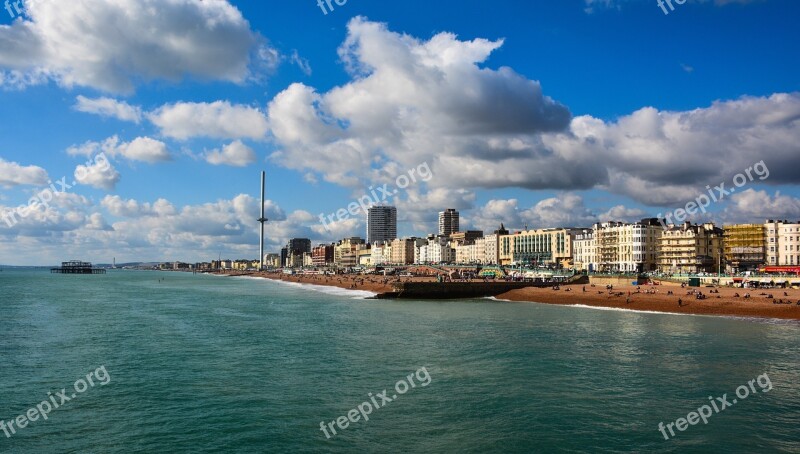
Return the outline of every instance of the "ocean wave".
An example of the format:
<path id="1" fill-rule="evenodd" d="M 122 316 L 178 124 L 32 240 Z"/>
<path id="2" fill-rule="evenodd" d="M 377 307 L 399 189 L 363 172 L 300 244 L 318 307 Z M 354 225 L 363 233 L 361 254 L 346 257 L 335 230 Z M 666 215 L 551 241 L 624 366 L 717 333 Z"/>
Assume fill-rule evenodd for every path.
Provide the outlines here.
<path id="1" fill-rule="evenodd" d="M 248 276 L 241 276 L 239 277 L 251 279 L 264 280 L 298 288 L 308 289 L 318 292 L 336 296 L 349 297 L 353 299 L 366 299 L 376 296 L 378 293 L 362 290 L 345 289 L 337 287 L 303 283 L 289 282 L 280 280 L 268 279 L 260 277 Z"/>
<path id="2" fill-rule="evenodd" d="M 595 306 L 580 304 L 571 304 L 563 306 L 578 308 L 582 308 L 599 310 L 610 311 L 622 312 L 639 313 L 656 314 L 663 315 L 677 315 L 700 316 L 710 316 L 705 314 L 679 313 L 663 311 L 658 311 L 642 310 L 622 308 L 612 307 L 599 306 Z"/>
<path id="3" fill-rule="evenodd" d="M 800 320 L 747 316 L 707 314 L 681 313 L 662 311 L 657 311 L 630 309 L 623 308 L 595 306 L 580 304 L 565 305 L 565 306 L 579 308 L 585 308 L 599 310 L 623 312 L 640 313 L 666 315 L 704 317 L 710 317 L 723 318 L 751 322 L 756 322 L 774 325 L 781 325 L 800 326 Z"/>
<path id="4" fill-rule="evenodd" d="M 594 306 L 582 304 L 557 304 L 552 306 L 560 306 L 584 309 L 591 309 L 605 311 L 663 315 L 724 318 L 742 321 L 785 326 L 800 326 L 800 320 L 762 317 L 754 317 L 730 315 L 702 314 L 684 313 L 680 313 L 664 311 L 655 311 L 599 306 Z M 501 302 L 515 302 L 517 301 L 495 298 L 497 297 L 484 297 L 489 300 Z"/>

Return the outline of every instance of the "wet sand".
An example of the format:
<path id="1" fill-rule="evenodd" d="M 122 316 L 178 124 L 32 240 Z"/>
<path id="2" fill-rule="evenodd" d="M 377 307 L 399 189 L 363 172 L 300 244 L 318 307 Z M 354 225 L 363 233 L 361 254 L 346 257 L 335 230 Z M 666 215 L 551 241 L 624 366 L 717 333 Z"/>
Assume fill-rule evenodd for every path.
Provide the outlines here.
<path id="1" fill-rule="evenodd" d="M 615 287 L 611 293 L 604 286 L 562 285 L 559 290 L 532 287 L 511 291 L 496 297 L 500 300 L 566 305 L 581 305 L 632 310 L 705 315 L 755 317 L 800 320 L 800 290 L 788 289 L 760 290 L 756 289 L 722 288 L 715 289 L 704 287 L 696 289 L 668 283 L 656 286 L 627 286 Z M 436 277 L 413 277 L 342 275 L 329 276 L 317 275 L 288 275 L 280 273 L 232 273 L 232 275 L 240 274 L 303 284 L 327 285 L 346 289 L 367 291 L 375 293 L 391 292 L 393 282 L 434 282 Z M 691 293 L 693 289 L 706 295 L 707 299 L 698 299 Z M 781 299 L 792 304 L 773 304 Z M 752 296 L 748 299 L 743 298 L 747 292 Z M 773 299 L 768 298 L 769 293 L 773 295 Z M 720 293 L 709 293 L 713 290 Z M 683 304 L 678 304 L 680 298 Z"/>

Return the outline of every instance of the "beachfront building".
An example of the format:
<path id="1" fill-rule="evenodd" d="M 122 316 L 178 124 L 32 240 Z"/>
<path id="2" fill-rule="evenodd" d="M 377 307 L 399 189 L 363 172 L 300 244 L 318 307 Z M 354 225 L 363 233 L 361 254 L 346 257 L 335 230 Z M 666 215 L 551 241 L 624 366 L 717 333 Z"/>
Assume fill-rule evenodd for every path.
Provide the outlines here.
<path id="1" fill-rule="evenodd" d="M 372 253 L 371 248 L 367 247 L 369 248 L 362 249 L 357 252 L 357 259 L 359 267 L 368 267 L 372 266 L 372 256 L 371 258 Z"/>
<path id="2" fill-rule="evenodd" d="M 462 244 L 455 243 L 451 243 L 451 245 L 455 251 L 455 263 L 460 264 L 471 264 L 471 259 L 475 254 L 475 244 L 466 245 Z"/>
<path id="3" fill-rule="evenodd" d="M 598 267 L 594 229 L 583 229 L 578 233 L 576 233 L 573 243 L 573 255 L 574 265 L 576 269 L 591 272 L 597 271 Z"/>
<path id="4" fill-rule="evenodd" d="M 347 268 L 356 266 L 358 262 L 357 257 L 358 251 L 368 248 L 364 239 L 357 237 L 350 237 L 339 241 L 334 248 L 334 264 L 339 267 Z"/>
<path id="5" fill-rule="evenodd" d="M 487 265 L 495 265 L 499 263 L 499 249 L 498 240 L 499 236 L 496 234 L 490 234 L 476 241 L 476 246 L 480 244 L 483 248 L 483 252 L 477 251 L 476 252 L 482 260 L 480 263 Z"/>
<path id="6" fill-rule="evenodd" d="M 500 263 L 499 254 L 499 242 L 500 238 L 509 234 L 509 232 L 502 223 L 499 229 L 494 231 L 493 234 L 487 235 L 484 238 L 484 242 L 483 263 L 487 265 L 496 265 Z"/>
<path id="7" fill-rule="evenodd" d="M 449 245 L 436 242 L 432 244 L 428 243 L 428 255 L 431 263 L 437 264 L 446 263 L 455 263 L 455 249 Z"/>
<path id="8" fill-rule="evenodd" d="M 724 226 L 724 257 L 727 271 L 734 273 L 746 271 L 756 270 L 767 262 L 767 224 L 737 224 Z"/>
<path id="9" fill-rule="evenodd" d="M 458 244 L 463 245 L 469 245 L 474 244 L 477 239 L 483 237 L 483 231 L 465 231 L 463 232 L 455 232 L 450 235 L 451 246 L 454 247 Z"/>
<path id="10" fill-rule="evenodd" d="M 663 232 L 663 228 L 657 219 L 646 219 L 635 223 L 610 222 L 598 223 L 593 226 L 595 248 L 594 252 L 597 265 L 596 271 L 614 273 L 638 273 L 656 270 L 657 266 L 659 239 Z"/>
<path id="11" fill-rule="evenodd" d="M 306 238 L 293 238 L 288 241 L 287 245 L 287 249 L 290 251 L 301 252 L 299 253 L 311 252 L 311 240 Z"/>
<path id="12" fill-rule="evenodd" d="M 313 266 L 318 267 L 323 267 L 330 266 L 334 264 L 334 252 L 335 246 L 332 244 L 327 245 L 321 244 L 312 249 L 312 262 Z"/>
<path id="13" fill-rule="evenodd" d="M 451 263 L 456 262 L 456 253 L 455 249 L 451 247 L 447 238 L 442 236 L 432 236 L 427 239 L 427 243 L 417 247 L 415 253 L 415 263 L 420 264 L 428 264 Z"/>
<path id="14" fill-rule="evenodd" d="M 397 265 L 408 265 L 414 263 L 415 249 L 417 246 L 417 238 L 406 238 L 402 239 L 396 239 L 391 242 L 391 258 L 390 263 Z"/>
<path id="15" fill-rule="evenodd" d="M 482 265 L 486 264 L 486 237 L 482 237 L 475 240 L 475 242 L 469 250 L 469 259 L 468 263 Z"/>
<path id="16" fill-rule="evenodd" d="M 464 264 L 472 264 L 481 263 L 484 261 L 483 257 L 485 253 L 484 249 L 485 245 L 482 231 L 465 231 L 463 232 L 455 232 L 450 235 L 450 247 L 455 251 L 455 263 Z M 479 254 L 477 243 L 481 239 L 480 250 Z"/>
<path id="17" fill-rule="evenodd" d="M 264 254 L 264 263 L 266 267 L 271 268 L 280 268 L 280 254 L 270 253 Z"/>
<path id="18" fill-rule="evenodd" d="M 371 250 L 371 262 L 372 266 L 382 266 L 391 262 L 391 251 L 392 249 L 390 243 L 379 242 L 372 244 Z"/>
<path id="19" fill-rule="evenodd" d="M 581 230 L 562 228 L 528 230 L 514 233 L 500 238 L 499 259 L 501 265 L 555 266 L 569 265 L 572 260 L 572 243 L 574 236 Z"/>
<path id="20" fill-rule="evenodd" d="M 795 266 L 800 265 L 800 222 L 791 223 L 785 220 L 768 220 L 765 224 L 765 233 L 766 237 L 765 241 L 767 265 L 775 266 Z"/>
<path id="21" fill-rule="evenodd" d="M 454 233 L 459 231 L 459 212 L 454 209 L 446 209 L 445 211 L 439 212 L 439 235 L 448 236 Z"/>
<path id="22" fill-rule="evenodd" d="M 689 221 L 680 225 L 671 225 L 663 231 L 659 239 L 658 254 L 658 269 L 663 272 L 670 273 L 680 273 L 717 272 L 721 263 L 723 252 L 723 231 L 712 223 L 707 223 L 700 225 L 692 225 Z"/>
<path id="23" fill-rule="evenodd" d="M 304 253 L 292 253 L 287 257 L 287 261 L 285 266 L 291 268 L 302 268 L 304 261 Z"/>
<path id="24" fill-rule="evenodd" d="M 286 247 L 282 249 L 283 266 L 294 267 L 303 267 L 303 253 L 311 253 L 311 243 L 310 239 L 304 238 L 292 238 L 287 243 Z"/>
<path id="25" fill-rule="evenodd" d="M 390 206 L 374 206 L 367 209 L 367 242 L 371 244 L 378 242 L 389 242 L 397 238 L 397 211 L 396 207 Z"/>

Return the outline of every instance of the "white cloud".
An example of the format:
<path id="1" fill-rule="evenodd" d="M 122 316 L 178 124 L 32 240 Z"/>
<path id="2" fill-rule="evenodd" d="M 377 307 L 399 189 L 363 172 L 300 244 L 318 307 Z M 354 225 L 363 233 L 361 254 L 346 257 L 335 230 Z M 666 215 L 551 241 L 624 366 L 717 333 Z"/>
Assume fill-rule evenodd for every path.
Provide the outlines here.
<path id="1" fill-rule="evenodd" d="M 759 223 L 769 219 L 777 219 L 795 221 L 800 219 L 800 199 L 787 195 L 782 194 L 778 190 L 771 196 L 767 191 L 761 190 L 748 189 L 732 196 L 721 217 L 726 223 Z"/>
<path id="2" fill-rule="evenodd" d="M 115 188 L 121 177 L 120 175 L 107 159 L 91 161 L 77 166 L 74 173 L 75 181 L 81 184 L 91 186 L 99 189 L 112 190 Z"/>
<path id="3" fill-rule="evenodd" d="M 705 192 L 705 187 L 727 182 L 730 187 L 732 177 L 762 161 L 770 171 L 769 178 L 759 183 L 775 185 L 800 183 L 800 174 L 794 171 L 800 163 L 800 94 L 777 94 L 767 97 L 743 97 L 736 100 L 715 102 L 710 107 L 678 112 L 660 111 L 654 108 L 644 108 L 609 124 L 591 117 L 579 117 L 573 120 L 570 134 L 544 137 L 544 144 L 562 154 L 574 149 L 576 158 L 583 156 L 595 165 L 607 167 L 610 177 L 607 184 L 597 185 L 649 205 L 681 205 Z"/>
<path id="4" fill-rule="evenodd" d="M 22 185 L 41 186 L 47 184 L 49 179 L 47 172 L 43 168 L 36 166 L 23 166 L 14 162 L 9 162 L 0 157 L 0 186 L 6 187 L 10 187 Z"/>
<path id="5" fill-rule="evenodd" d="M 629 208 L 622 205 L 618 205 L 611 208 L 604 213 L 601 213 L 598 217 L 598 221 L 602 222 L 611 221 L 616 221 L 635 222 L 650 217 L 656 217 L 655 215 L 644 210 L 636 208 Z"/>
<path id="6" fill-rule="evenodd" d="M 224 165 L 240 167 L 245 167 L 257 161 L 257 155 L 252 149 L 238 140 L 223 147 L 222 150 L 212 150 L 204 154 L 205 160 L 211 164 L 216 165 Z"/>
<path id="7" fill-rule="evenodd" d="M 169 152 L 165 143 L 148 137 L 139 137 L 130 142 L 122 142 L 118 136 L 113 136 L 101 142 L 88 141 L 84 144 L 73 146 L 67 149 L 68 154 L 74 156 L 84 156 L 88 157 L 98 153 L 103 153 L 107 156 L 115 158 L 124 158 L 133 161 L 139 161 L 153 164 L 154 163 L 170 161 L 172 157 Z"/>
<path id="8" fill-rule="evenodd" d="M 301 69 L 306 76 L 312 76 L 312 69 L 308 60 L 300 56 L 296 49 L 291 53 L 290 61 Z"/>
<path id="9" fill-rule="evenodd" d="M 140 161 L 151 163 L 162 162 L 172 160 L 167 148 L 163 142 L 146 137 L 139 137 L 128 143 L 121 143 L 111 153 L 112 156 L 122 156 L 129 160 Z"/>
<path id="10" fill-rule="evenodd" d="M 587 227 L 598 221 L 598 217 L 590 209 L 586 207 L 582 197 L 575 194 L 566 193 L 559 196 L 542 200 L 529 209 L 521 212 L 521 216 L 531 228 L 574 227 Z"/>
<path id="11" fill-rule="evenodd" d="M 581 228 L 591 227 L 594 223 L 608 221 L 617 221 L 634 222 L 650 216 L 644 210 L 617 205 L 602 213 L 597 213 L 597 209 L 587 207 L 583 197 L 577 194 L 566 192 L 554 197 L 541 200 L 528 209 L 520 209 L 518 199 L 499 199 L 491 200 L 482 207 L 477 208 L 467 219 L 473 226 L 487 232 L 496 231 L 502 221 L 507 228 L 521 230 L 526 226 L 531 229 L 538 228 L 570 227 Z"/>
<path id="12" fill-rule="evenodd" d="M 189 77 L 204 80 L 219 80 L 241 83 L 258 76 L 262 69 L 274 66 L 279 60 L 277 51 L 273 49 L 254 31 L 238 9 L 225 0 L 83 0 L 79 2 L 66 2 L 55 0 L 25 0 L 28 18 L 0 28 L 0 69 L 5 68 L 20 85 L 51 79 L 66 87 L 85 86 L 116 93 L 133 91 L 135 84 L 160 79 L 176 81 Z"/>
<path id="13" fill-rule="evenodd" d="M 114 229 L 110 226 L 105 219 L 100 213 L 93 213 L 87 217 L 87 222 L 85 226 L 85 230 L 109 231 Z"/>
<path id="14" fill-rule="evenodd" d="M 311 227 L 317 237 L 324 238 L 326 243 L 335 242 L 343 238 L 356 237 L 364 237 L 366 228 L 365 223 L 359 216 L 341 220 L 335 220 L 332 222 L 326 221 L 324 225 L 319 219 Z"/>
<path id="15" fill-rule="evenodd" d="M 79 95 L 76 99 L 75 109 L 81 112 L 96 114 L 105 117 L 110 117 L 139 124 L 143 115 L 140 107 L 131 105 L 123 101 L 119 101 L 111 98 L 103 97 L 92 99 Z"/>
<path id="16" fill-rule="evenodd" d="M 98 206 L 85 198 L 74 194 L 66 193 L 57 195 L 50 207 L 41 206 L 10 228 L 0 218 L 0 263 L 41 264 L 53 263 L 65 256 L 76 256 L 96 262 L 110 262 L 112 257 L 116 257 L 118 262 L 130 260 L 179 260 L 194 261 L 215 259 L 220 252 L 224 258 L 258 258 L 258 223 L 254 220 L 257 215 L 259 201 L 247 194 L 207 203 L 177 207 L 162 198 L 152 203 L 107 195 Z M 267 225 L 267 251 L 276 252 L 291 237 L 308 237 L 320 242 L 320 238 L 309 226 L 316 220 L 309 212 L 297 211 L 287 214 L 271 200 L 266 202 L 266 215 L 270 220 Z M 119 219 L 112 223 L 107 222 L 106 214 Z M 10 208 L 0 206 L 0 214 Z"/>
<path id="17" fill-rule="evenodd" d="M 163 135 L 182 140 L 198 137 L 207 137 L 225 139 L 234 139 L 247 138 L 257 140 L 264 139 L 269 129 L 266 117 L 259 109 L 242 105 L 234 105 L 226 101 L 216 101 L 212 103 L 178 103 L 166 105 L 147 115 L 150 121 L 160 128 Z"/>
<path id="18" fill-rule="evenodd" d="M 480 39 L 465 42 L 443 32 L 426 41 L 392 32 L 385 25 L 357 18 L 348 23 L 348 36 L 338 52 L 353 76 L 350 82 L 323 93 L 303 84 L 294 84 L 275 96 L 267 108 L 272 133 L 280 149 L 269 158 L 286 167 L 321 176 L 323 180 L 354 189 L 391 181 L 404 170 L 427 161 L 435 175 L 426 185 L 427 189 L 465 190 L 514 188 L 567 191 L 599 189 L 630 197 L 641 204 L 653 206 L 682 205 L 704 191 L 705 186 L 722 183 L 763 159 L 772 175 L 760 184 L 800 184 L 800 174 L 793 171 L 800 163 L 800 93 L 785 93 L 718 101 L 707 107 L 675 112 L 646 107 L 609 122 L 589 116 L 570 118 L 569 110 L 544 95 L 538 82 L 526 79 L 509 68 L 489 69 L 482 64 L 503 42 Z"/>
<path id="19" fill-rule="evenodd" d="M 114 216 L 119 217 L 136 218 L 146 216 L 165 216 L 172 215 L 176 213 L 174 206 L 168 201 L 164 199 L 159 199 L 152 204 L 148 203 L 141 203 L 133 199 L 126 200 L 117 195 L 106 195 L 101 202 L 101 206 Z"/>
<path id="20" fill-rule="evenodd" d="M 3 222 L 0 222 L 0 238 L 4 235 L 10 235 L 23 242 L 25 237 L 35 239 L 44 238 L 49 239 L 61 233 L 78 229 L 90 223 L 86 216 L 92 204 L 87 198 L 73 193 L 65 192 L 54 192 L 50 201 L 16 207 L 8 207 L 0 206 L 0 214 Z M 95 219 L 92 223 L 96 227 L 100 226 L 99 219 Z M 38 248 L 27 251 L 30 253 Z"/>
<path id="21" fill-rule="evenodd" d="M 356 18 L 348 24 L 348 36 L 338 52 L 353 76 L 352 81 L 322 94 L 304 84 L 294 84 L 276 96 L 268 106 L 271 131 L 282 148 L 271 156 L 273 160 L 288 167 L 322 174 L 327 181 L 356 187 L 376 169 L 391 168 L 407 169 L 420 163 L 458 159 L 460 165 L 450 173 L 440 169 L 437 186 L 448 186 L 453 180 L 490 186 L 497 183 L 478 176 L 464 175 L 463 170 L 471 168 L 486 169 L 487 164 L 503 162 L 523 173 L 535 168 L 562 169 L 568 165 L 560 157 L 536 148 L 535 133 L 567 130 L 570 118 L 569 110 L 543 94 L 539 83 L 525 78 L 509 68 L 490 69 L 482 66 L 493 52 L 504 42 L 481 39 L 462 41 L 451 33 L 441 33 L 426 41 L 392 32 L 383 24 Z M 508 163 L 514 157 L 521 162 Z M 354 167 L 354 162 L 365 163 Z"/>
<path id="22" fill-rule="evenodd" d="M 487 202 L 484 206 L 474 210 L 471 216 L 466 216 L 463 223 L 468 224 L 487 233 L 499 229 L 501 223 L 510 229 L 514 228 L 518 229 L 522 227 L 524 222 L 521 217 L 518 207 L 519 203 L 518 199 L 494 199 Z"/>

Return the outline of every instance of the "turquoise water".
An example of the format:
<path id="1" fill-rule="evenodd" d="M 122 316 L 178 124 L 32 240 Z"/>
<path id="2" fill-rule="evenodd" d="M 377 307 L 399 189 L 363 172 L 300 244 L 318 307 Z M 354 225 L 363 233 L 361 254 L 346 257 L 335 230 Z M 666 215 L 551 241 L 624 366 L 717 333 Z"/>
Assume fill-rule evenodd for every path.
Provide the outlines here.
<path id="1" fill-rule="evenodd" d="M 60 276 L 42 272 L 6 270 L 0 274 L 0 417 L 7 422 L 64 388 L 78 396 L 8 438 L 0 430 L 0 452 L 142 452 L 800 452 L 800 326 L 793 323 L 771 323 L 719 318 L 635 313 L 484 300 L 448 302 L 362 300 L 339 289 L 324 293 L 266 280 L 148 272 L 111 272 L 104 276 Z M 736 388 L 765 373 L 773 387 L 766 394 L 756 381 L 756 393 L 665 441 L 657 424 L 672 422 L 708 402 L 708 396 L 734 398 Z M 361 420 L 327 440 L 319 422 L 331 422 L 384 390 L 396 396 L 395 383 L 424 367 L 431 379 L 426 387 L 418 385 Z M 104 366 L 108 381 L 75 394 L 73 382 Z"/>

